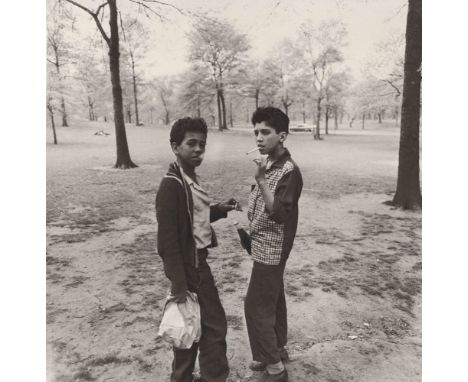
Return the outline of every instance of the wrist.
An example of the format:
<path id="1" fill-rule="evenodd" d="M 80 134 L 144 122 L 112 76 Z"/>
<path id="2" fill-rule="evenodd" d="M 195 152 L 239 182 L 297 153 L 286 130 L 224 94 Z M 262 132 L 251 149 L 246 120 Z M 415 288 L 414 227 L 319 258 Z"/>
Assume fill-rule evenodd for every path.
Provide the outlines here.
<path id="1" fill-rule="evenodd" d="M 257 183 L 260 187 L 262 187 L 266 185 L 266 183 L 265 179 L 256 179 Z"/>

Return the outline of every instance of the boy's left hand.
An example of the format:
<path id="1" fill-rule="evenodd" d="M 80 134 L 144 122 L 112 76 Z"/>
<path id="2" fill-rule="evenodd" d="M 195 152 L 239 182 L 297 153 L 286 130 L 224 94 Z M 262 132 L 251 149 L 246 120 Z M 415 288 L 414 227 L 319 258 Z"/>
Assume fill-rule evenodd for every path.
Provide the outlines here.
<path id="1" fill-rule="evenodd" d="M 219 203 L 218 206 L 219 209 L 223 212 L 228 212 L 234 210 L 239 205 L 237 201 L 233 198 L 231 198 L 227 200 Z"/>

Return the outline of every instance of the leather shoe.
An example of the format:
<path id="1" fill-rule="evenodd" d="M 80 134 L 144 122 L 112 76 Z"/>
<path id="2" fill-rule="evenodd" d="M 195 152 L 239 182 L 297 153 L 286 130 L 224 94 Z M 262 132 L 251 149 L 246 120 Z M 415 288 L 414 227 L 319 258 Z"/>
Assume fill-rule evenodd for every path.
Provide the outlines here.
<path id="1" fill-rule="evenodd" d="M 266 364 L 262 362 L 256 361 L 254 361 L 250 363 L 249 368 L 253 371 L 264 371 L 266 368 Z M 279 349 L 280 357 L 281 361 L 284 363 L 290 361 L 289 355 L 287 350 L 285 350 L 287 349 L 283 347 Z"/>

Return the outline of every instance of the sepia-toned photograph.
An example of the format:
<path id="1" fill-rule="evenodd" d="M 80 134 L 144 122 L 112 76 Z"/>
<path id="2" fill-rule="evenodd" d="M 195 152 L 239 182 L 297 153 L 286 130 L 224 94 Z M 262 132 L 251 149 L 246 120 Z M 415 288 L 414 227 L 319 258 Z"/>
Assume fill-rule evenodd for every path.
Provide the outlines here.
<path id="1" fill-rule="evenodd" d="M 422 0 L 46 0 L 46 82 L 44 131 L 46 142 L 46 382 L 351 382 L 422 382 L 422 203 L 421 156 Z"/>

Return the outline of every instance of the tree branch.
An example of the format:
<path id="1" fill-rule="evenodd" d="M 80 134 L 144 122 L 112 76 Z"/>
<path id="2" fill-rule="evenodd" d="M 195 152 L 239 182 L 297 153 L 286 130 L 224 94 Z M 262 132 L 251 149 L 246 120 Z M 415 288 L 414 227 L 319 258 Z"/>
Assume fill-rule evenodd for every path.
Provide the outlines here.
<path id="1" fill-rule="evenodd" d="M 102 25 L 98 17 L 98 15 L 101 9 L 106 5 L 107 5 L 107 2 L 100 5 L 97 10 L 96 12 L 92 12 L 92 11 L 81 4 L 78 3 L 72 0 L 64 0 L 75 6 L 83 10 L 92 16 L 98 28 L 107 44 L 110 46 L 110 40 L 102 26 Z"/>
<path id="2" fill-rule="evenodd" d="M 100 12 L 102 8 L 103 8 L 107 5 L 109 4 L 106 2 L 102 4 L 97 8 L 97 9 L 95 13 L 97 15 L 99 15 Z"/>
<path id="3" fill-rule="evenodd" d="M 145 4 L 141 1 L 133 0 L 129 0 L 129 1 L 139 5 L 143 7 L 145 10 L 145 11 L 147 10 L 151 12 L 160 18 L 161 21 L 163 21 L 163 16 L 159 14 L 152 8 Z"/>
<path id="4" fill-rule="evenodd" d="M 390 80 L 386 79 L 381 81 L 388 83 L 391 87 L 395 89 L 397 93 L 397 96 L 400 96 L 401 94 L 401 92 L 399 88 L 393 84 Z"/>
<path id="5" fill-rule="evenodd" d="M 154 3 L 165 6 L 168 6 L 176 10 L 181 14 L 184 15 L 184 13 L 181 9 L 177 7 L 172 4 L 167 3 L 156 0 L 142 0 L 143 2 Z"/>

